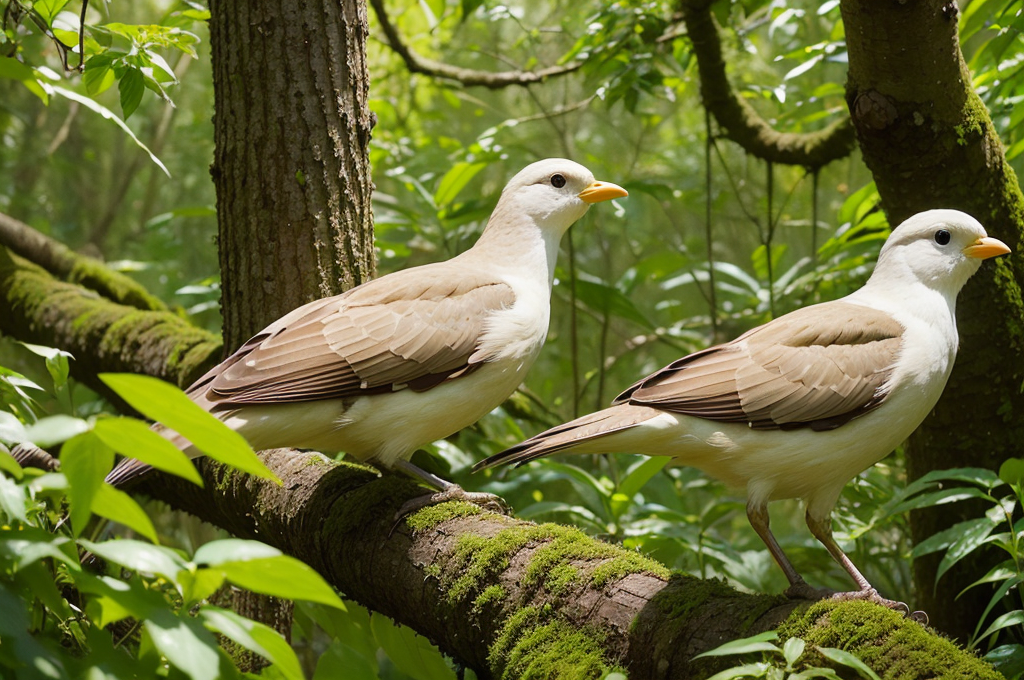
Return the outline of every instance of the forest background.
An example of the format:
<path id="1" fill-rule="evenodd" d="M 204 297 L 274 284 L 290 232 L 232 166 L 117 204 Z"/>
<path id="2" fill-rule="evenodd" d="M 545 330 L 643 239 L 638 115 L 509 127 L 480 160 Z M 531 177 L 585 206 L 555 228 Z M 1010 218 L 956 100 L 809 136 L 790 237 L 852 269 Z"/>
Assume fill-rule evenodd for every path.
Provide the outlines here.
<path id="1" fill-rule="evenodd" d="M 601 407 L 633 381 L 688 352 L 722 341 L 792 309 L 847 294 L 866 280 L 890 222 L 927 207 L 964 207 L 1011 245 L 1019 244 L 1019 189 L 985 215 L 936 185 L 900 168 L 915 159 L 896 146 L 887 172 L 863 129 L 909 113 L 848 86 L 847 24 L 862 8 L 838 3 L 525 3 L 433 2 L 372 4 L 367 52 L 370 109 L 376 118 L 369 149 L 377 274 L 451 257 L 473 243 L 507 179 L 533 160 L 551 156 L 570 157 L 630 191 L 630 198 L 593 210 L 571 230 L 558 263 L 548 344 L 519 394 L 475 426 L 431 447 L 416 460 L 469 488 L 496 492 L 510 501 L 519 518 L 575 524 L 591 535 L 640 551 L 670 568 L 704 578 L 721 577 L 747 592 L 778 593 L 786 582 L 746 522 L 743 498 L 691 469 L 662 470 L 658 462 L 627 455 L 547 460 L 516 470 L 470 475 L 472 463 L 548 426 Z M 181 2 L 91 5 L 86 17 L 92 60 L 82 76 L 64 72 L 58 41 L 76 44 L 79 6 L 56 2 L 6 3 L 5 57 L 0 63 L 0 216 L 9 248 L 22 224 L 126 274 L 192 324 L 216 333 L 221 326 L 214 160 L 213 86 L 206 7 Z M 997 661 L 1009 676 L 1021 673 L 1022 614 L 1014 518 L 1020 486 L 1013 472 L 1016 400 L 999 395 L 970 405 L 993 416 L 932 456 L 947 412 L 966 409 L 953 401 L 915 444 L 931 458 L 973 468 L 956 475 L 967 487 L 906 486 L 908 462 L 902 451 L 863 474 L 843 495 L 835 527 L 867 576 L 888 598 L 925 603 L 937 626 Z M 1009 164 L 958 168 L 969 176 L 1014 177 L 1024 148 L 1019 3 L 977 0 L 939 9 L 958 31 L 971 87 L 985 107 L 945 130 L 955 150 L 997 133 Z M 295 645 L 311 673 L 319 658 L 365 671 L 367 677 L 451 677 L 453 666 L 404 630 L 349 603 L 346 618 L 332 618 L 336 641 L 313 631 L 327 616 L 310 606 L 297 610 Z M 0 355 L 7 419 L 0 440 L 12 444 L 13 419 L 27 427 L 53 413 L 74 417 L 42 424 L 75 435 L 82 421 L 113 409 L 94 380 L 67 382 L 67 357 L 38 348 L 1 322 Z M 773 505 L 773 527 L 798 569 L 818 585 L 848 590 L 847 576 L 805 530 L 798 504 Z M 982 320 L 964 339 L 975 354 L 991 351 L 974 374 L 1001 372 L 1020 394 L 1019 339 L 1012 326 L 997 339 Z M 713 21 L 740 113 L 754 130 L 744 131 L 723 103 L 708 65 L 685 28 L 697 20 Z M 1019 273 L 1002 263 L 969 290 L 967 315 L 983 316 L 978 303 L 1000 296 L 1018 303 L 994 305 L 1019 321 Z M 161 541 L 190 553 L 219 534 L 154 502 L 149 506 Z M 910 524 L 909 508 L 937 505 L 939 519 Z M 911 34 L 887 36 L 888 41 L 927 51 Z M 910 461 L 911 478 L 921 478 L 932 466 Z M 362 266 L 345 285 L 366 278 L 373 267 Z M 43 496 L 22 478 L 23 498 Z M 960 590 L 980 578 L 986 582 L 958 598 Z M 778 138 L 771 129 L 810 137 Z"/>

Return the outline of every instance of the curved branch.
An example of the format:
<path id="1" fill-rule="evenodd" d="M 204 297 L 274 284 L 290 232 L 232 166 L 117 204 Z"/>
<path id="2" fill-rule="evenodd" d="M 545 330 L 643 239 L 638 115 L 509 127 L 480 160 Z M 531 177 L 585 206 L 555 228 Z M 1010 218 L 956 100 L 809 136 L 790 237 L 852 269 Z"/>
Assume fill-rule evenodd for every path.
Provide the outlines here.
<path id="1" fill-rule="evenodd" d="M 195 327 L 176 315 L 165 311 L 148 311 L 114 303 L 80 286 L 56 280 L 41 268 L 12 255 L 0 246 L 0 333 L 22 340 L 64 349 L 75 357 L 72 367 L 75 376 L 93 387 L 101 387 L 95 377 L 100 372 L 132 372 L 150 374 L 181 386 L 188 385 L 221 358 L 221 341 L 216 335 Z"/>
<path id="2" fill-rule="evenodd" d="M 391 22 L 382 0 L 370 0 L 389 46 L 402 58 L 410 72 L 457 81 L 464 86 L 480 86 L 492 89 L 498 89 L 513 85 L 524 86 L 544 81 L 549 78 L 569 74 L 581 68 L 584 62 L 574 61 L 564 65 L 547 67 L 536 71 L 517 71 L 489 72 L 455 66 L 421 56 L 409 48 L 402 40 L 396 28 Z"/>
<path id="3" fill-rule="evenodd" d="M 836 121 L 821 131 L 808 133 L 787 133 L 777 131 L 762 118 L 753 107 L 734 92 L 728 80 L 721 48 L 719 29 L 712 15 L 710 0 L 680 0 L 679 5 L 697 61 L 702 95 L 705 107 L 712 113 L 727 138 L 738 144 L 748 153 L 769 162 L 802 166 L 813 169 L 849 155 L 855 147 L 856 141 L 854 130 L 849 118 Z"/>
<path id="4" fill-rule="evenodd" d="M 107 267 L 99 260 L 76 253 L 66 246 L 8 215 L 0 213 L 0 246 L 5 246 L 15 253 L 38 265 L 55 276 L 67 281 L 78 284 L 95 291 L 115 302 L 141 309 L 153 311 L 166 311 L 166 306 L 136 281 Z"/>

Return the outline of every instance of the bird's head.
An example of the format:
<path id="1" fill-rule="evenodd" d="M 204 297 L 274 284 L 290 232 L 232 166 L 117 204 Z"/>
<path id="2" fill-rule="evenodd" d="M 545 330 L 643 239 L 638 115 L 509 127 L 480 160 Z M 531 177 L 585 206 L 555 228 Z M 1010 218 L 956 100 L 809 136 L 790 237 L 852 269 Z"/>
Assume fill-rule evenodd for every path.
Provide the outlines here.
<path id="1" fill-rule="evenodd" d="M 559 237 L 586 212 L 591 204 L 616 198 L 626 197 L 628 193 L 617 185 L 607 182 L 597 181 L 587 168 L 570 160 L 556 158 L 543 160 L 529 165 L 510 180 L 503 191 L 495 215 L 507 210 L 527 216 L 544 231 Z"/>
<path id="2" fill-rule="evenodd" d="M 966 282 L 979 268 L 982 260 L 1010 252 L 1009 248 L 999 240 L 988 236 L 985 229 L 976 219 L 965 213 L 949 209 L 937 209 L 919 213 L 907 219 L 893 231 L 882 248 L 871 281 L 876 284 L 895 285 L 906 281 L 908 276 L 932 288 L 955 297 Z"/>

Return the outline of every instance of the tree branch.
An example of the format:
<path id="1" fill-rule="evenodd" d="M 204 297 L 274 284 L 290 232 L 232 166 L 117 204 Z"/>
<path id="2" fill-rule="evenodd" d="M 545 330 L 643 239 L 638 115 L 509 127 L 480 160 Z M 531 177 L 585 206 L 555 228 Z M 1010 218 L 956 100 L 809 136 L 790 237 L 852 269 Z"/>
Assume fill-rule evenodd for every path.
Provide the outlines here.
<path id="1" fill-rule="evenodd" d="M 769 162 L 802 166 L 814 169 L 851 154 L 856 144 L 855 134 L 849 118 L 836 121 L 821 131 L 809 133 L 786 133 L 777 131 L 762 118 L 752 106 L 736 94 L 729 83 L 722 53 L 719 29 L 711 12 L 711 0 L 679 0 L 679 6 L 697 60 L 702 96 L 705 107 L 712 113 L 727 138 L 740 145 L 748 153 Z"/>
<path id="2" fill-rule="evenodd" d="M 498 89 L 513 85 L 524 86 L 540 82 L 550 78 L 572 73 L 582 67 L 583 62 L 575 61 L 559 66 L 553 66 L 534 71 L 513 71 L 491 72 L 455 66 L 421 56 L 409 48 L 402 40 L 396 28 L 391 22 L 382 0 L 370 0 L 389 46 L 402 58 L 410 72 L 457 81 L 464 86 L 481 86 L 491 89 Z"/>
<path id="3" fill-rule="evenodd" d="M 778 627 L 811 643 L 841 647 L 866 660 L 880 674 L 913 657 L 917 666 L 905 678 L 946 677 L 999 678 L 985 663 L 895 612 L 866 602 L 798 604 L 779 596 L 740 593 L 722 583 L 668 572 L 663 566 L 636 553 L 593 539 L 575 529 L 554 525 L 540 525 L 486 512 L 466 503 L 444 503 L 421 511 L 397 523 L 393 517 L 403 502 L 424 492 L 410 480 L 358 465 L 332 462 L 317 454 L 281 449 L 262 452 L 260 458 L 286 482 L 283 486 L 245 476 L 203 459 L 199 465 L 206 489 L 166 475 L 145 480 L 138 489 L 240 536 L 264 541 L 310 564 L 345 595 L 424 634 L 448 654 L 476 670 L 480 678 L 553 677 L 599 677 L 607 668 L 624 667 L 633 680 L 708 676 L 733 660 L 692 660 L 695 655 L 731 639 Z"/>
<path id="4" fill-rule="evenodd" d="M 143 373 L 158 377 L 183 387 L 191 383 L 221 358 L 221 343 L 216 335 L 195 327 L 177 315 L 164 311 L 148 311 L 112 302 L 80 286 L 56 280 L 41 268 L 9 253 L 7 249 L 0 247 L 0 332 L 21 340 L 64 349 L 73 355 L 72 370 L 77 378 L 92 386 L 97 387 L 96 373 L 112 371 Z M 94 263 L 106 274 L 111 274 L 101 263 Z"/>
<path id="5" fill-rule="evenodd" d="M 38 265 L 55 276 L 72 283 L 77 283 L 98 293 L 115 302 L 144 310 L 159 311 L 166 310 L 166 306 L 136 281 L 105 266 L 101 261 L 76 253 L 66 246 L 8 215 L 0 213 L 0 246 L 5 246 L 15 253 Z"/>

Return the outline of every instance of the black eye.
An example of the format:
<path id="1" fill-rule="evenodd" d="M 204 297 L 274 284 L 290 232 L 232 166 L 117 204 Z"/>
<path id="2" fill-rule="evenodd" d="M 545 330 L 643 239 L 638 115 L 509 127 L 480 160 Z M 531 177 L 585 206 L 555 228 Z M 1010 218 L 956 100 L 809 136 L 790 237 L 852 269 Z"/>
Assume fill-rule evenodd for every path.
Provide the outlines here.
<path id="1" fill-rule="evenodd" d="M 552 185 L 557 188 L 561 188 L 565 186 L 566 180 L 564 176 L 560 174 L 555 174 L 549 179 Z"/>
<path id="2" fill-rule="evenodd" d="M 949 231 L 944 229 L 940 229 L 935 233 L 934 238 L 935 241 L 938 245 L 943 246 L 947 245 L 951 239 L 951 235 Z"/>

